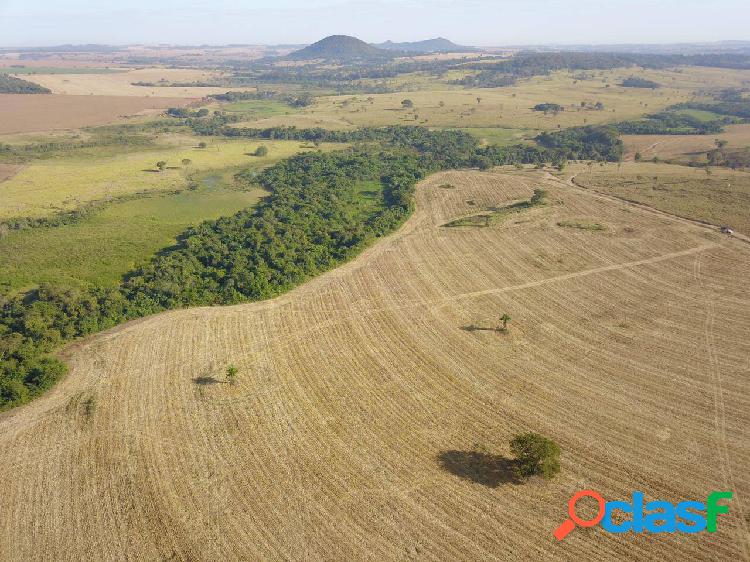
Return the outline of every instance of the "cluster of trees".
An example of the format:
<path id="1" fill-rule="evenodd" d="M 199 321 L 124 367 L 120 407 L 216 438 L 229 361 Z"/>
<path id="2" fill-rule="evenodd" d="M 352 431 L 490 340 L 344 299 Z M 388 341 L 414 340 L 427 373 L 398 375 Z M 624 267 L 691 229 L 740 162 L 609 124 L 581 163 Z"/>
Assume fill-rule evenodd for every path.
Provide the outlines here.
<path id="1" fill-rule="evenodd" d="M 619 137 L 617 129 L 613 127 L 603 126 L 586 126 L 567 129 L 556 132 L 545 132 L 538 135 L 535 139 L 539 145 L 565 159 L 572 160 L 621 161 L 623 153 L 623 144 Z"/>
<path id="2" fill-rule="evenodd" d="M 316 98 L 309 92 L 287 93 L 281 93 L 274 91 L 269 91 L 248 91 L 238 92 L 230 91 L 223 94 L 214 94 L 207 96 L 218 101 L 232 102 L 250 100 L 276 100 L 281 101 L 292 107 L 305 107 L 313 104 Z"/>
<path id="3" fill-rule="evenodd" d="M 705 102 L 685 102 L 673 105 L 658 113 L 648 115 L 642 119 L 617 123 L 613 126 L 622 134 L 660 134 L 681 135 L 696 134 L 703 135 L 723 132 L 723 127 L 728 124 L 750 122 L 750 99 L 743 98 L 741 94 L 721 93 L 717 101 Z M 715 115 L 716 119 L 702 119 L 690 114 L 684 110 L 696 110 L 708 112 Z"/>
<path id="4" fill-rule="evenodd" d="M 183 107 L 171 107 L 167 109 L 166 114 L 171 117 L 184 118 L 200 118 L 207 117 L 210 113 L 208 109 L 202 108 L 197 110 L 193 110 L 189 108 Z"/>
<path id="5" fill-rule="evenodd" d="M 543 112 L 546 114 L 550 112 L 555 113 L 559 112 L 564 111 L 564 107 L 562 105 L 555 103 L 541 103 L 534 106 L 533 109 L 535 111 Z"/>
<path id="6" fill-rule="evenodd" d="M 729 101 L 722 101 L 702 103 L 703 102 L 686 102 L 674 105 L 670 109 L 691 109 L 707 111 L 720 115 L 739 118 L 745 120 L 750 120 L 750 98 L 742 98 Z"/>
<path id="7" fill-rule="evenodd" d="M 616 123 L 614 126 L 621 134 L 634 135 L 656 134 L 669 135 L 683 135 L 696 134 L 701 135 L 719 133 L 723 131 L 723 125 L 728 122 L 724 120 L 712 120 L 708 121 L 699 119 L 689 114 L 670 111 L 665 111 L 654 114 L 648 115 L 643 119 Z"/>
<path id="8" fill-rule="evenodd" d="M 625 87 L 638 88 L 644 88 L 655 89 L 661 87 L 658 83 L 650 80 L 635 76 L 631 76 L 623 80 L 621 86 Z"/>
<path id="9" fill-rule="evenodd" d="M 49 89 L 32 82 L 5 74 L 0 73 L 0 93 L 21 94 L 48 94 L 52 92 Z"/>
<path id="10" fill-rule="evenodd" d="M 257 138 L 293 138 L 303 140 L 332 140 L 356 144 L 352 148 L 332 153 L 315 152 L 300 154 L 266 169 L 257 177 L 252 169 L 238 174 L 239 181 L 258 182 L 272 194 L 256 207 L 192 227 L 178 237 L 178 244 L 159 253 L 146 265 L 126 276 L 118 287 L 62 288 L 45 285 L 26 293 L 0 299 L 0 409 L 17 405 L 44 391 L 66 371 L 64 365 L 47 354 L 64 342 L 114 326 L 126 320 L 180 306 L 222 304 L 269 298 L 279 294 L 353 257 L 372 241 L 399 226 L 412 212 L 414 186 L 424 175 L 441 169 L 502 164 L 543 163 L 565 158 L 619 159 L 621 144 L 609 129 L 589 127 L 545 135 L 538 146 L 478 147 L 474 137 L 459 131 L 433 131 L 417 127 L 387 127 L 344 131 L 309 130 L 289 128 L 240 130 L 240 134 Z M 375 205 L 361 195 L 361 182 L 377 182 L 380 186 L 380 201 Z"/>

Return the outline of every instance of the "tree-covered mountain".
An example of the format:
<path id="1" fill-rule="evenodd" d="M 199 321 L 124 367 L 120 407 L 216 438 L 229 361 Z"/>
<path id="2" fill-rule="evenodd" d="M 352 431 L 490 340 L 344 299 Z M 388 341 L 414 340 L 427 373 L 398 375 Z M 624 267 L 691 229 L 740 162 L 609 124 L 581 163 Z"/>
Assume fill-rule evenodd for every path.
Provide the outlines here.
<path id="1" fill-rule="evenodd" d="M 373 46 L 355 37 L 343 35 L 331 35 L 302 49 L 293 52 L 284 58 L 291 60 L 317 60 L 321 59 L 342 61 L 387 59 L 393 57 L 393 53 Z"/>

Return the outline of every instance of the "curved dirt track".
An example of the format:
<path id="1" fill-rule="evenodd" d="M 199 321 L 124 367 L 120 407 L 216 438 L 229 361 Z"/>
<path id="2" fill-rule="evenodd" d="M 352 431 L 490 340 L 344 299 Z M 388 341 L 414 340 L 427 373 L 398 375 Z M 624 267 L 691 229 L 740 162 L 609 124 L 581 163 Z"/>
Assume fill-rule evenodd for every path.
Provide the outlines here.
<path id="1" fill-rule="evenodd" d="M 43 398 L 0 418 L 0 560 L 333 560 L 748 559 L 750 429 L 750 296 L 747 245 L 696 226 L 562 185 L 536 172 L 466 172 L 433 175 L 419 186 L 417 212 L 399 232 L 377 244 L 354 261 L 275 300 L 233 307 L 192 309 L 158 315 L 103 333 L 70 349 L 70 375 Z M 569 496 L 588 487 L 611 499 L 628 499 L 633 490 L 645 491 L 647 500 L 703 500 L 712 489 L 736 492 L 714 535 L 610 535 L 599 529 L 577 529 L 560 544 L 551 535 L 565 517 Z M 563 449 L 561 476 L 551 482 L 518 484 L 507 477 L 508 440 L 525 429 L 552 436 Z M 550 205 L 519 214 L 488 228 L 440 228 L 441 224 L 480 208 L 528 198 L 538 185 L 549 190 Z M 491 328 L 504 311 L 512 317 L 507 334 L 467 327 Z M 601 222 L 603 231 L 557 226 L 559 221 Z M 223 370 L 232 363 L 240 367 L 237 385 L 224 384 Z"/>

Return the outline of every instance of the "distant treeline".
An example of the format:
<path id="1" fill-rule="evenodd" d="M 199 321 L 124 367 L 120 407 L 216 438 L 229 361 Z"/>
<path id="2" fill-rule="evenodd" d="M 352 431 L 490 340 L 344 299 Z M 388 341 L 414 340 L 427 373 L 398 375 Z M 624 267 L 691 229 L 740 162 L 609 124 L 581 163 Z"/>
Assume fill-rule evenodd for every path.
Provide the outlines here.
<path id="1" fill-rule="evenodd" d="M 606 70 L 634 66 L 653 69 L 660 69 L 684 65 L 701 66 L 738 69 L 750 69 L 750 55 L 736 54 L 674 55 L 618 53 L 560 52 L 549 53 L 545 52 L 523 52 L 509 59 L 487 63 L 465 64 L 460 68 L 478 70 L 478 74 L 466 76 L 455 83 L 475 87 L 497 87 L 513 85 L 519 78 L 547 75 L 555 71 L 564 70 L 578 71 L 589 70 Z"/>
<path id="2" fill-rule="evenodd" d="M 239 174 L 241 180 L 258 182 L 272 194 L 256 207 L 188 229 L 178 237 L 178 243 L 155 256 L 149 264 L 125 276 L 120 286 L 83 289 L 45 285 L 24 294 L 0 298 L 0 409 L 19 405 L 47 389 L 66 371 L 64 365 L 48 355 L 63 343 L 116 325 L 124 321 L 171 308 L 194 305 L 227 304 L 267 298 L 279 294 L 353 257 L 371 242 L 393 230 L 408 217 L 413 207 L 413 191 L 418 180 L 436 170 L 472 166 L 552 162 L 565 157 L 620 158 L 622 146 L 612 129 L 589 127 L 539 136 L 539 146 L 477 147 L 476 139 L 460 131 L 432 131 L 414 126 L 340 132 L 296 129 L 240 129 L 241 134 L 255 138 L 289 138 L 359 143 L 346 150 L 330 153 L 315 152 L 298 155 L 265 170 L 256 178 L 249 172 Z M 378 204 L 363 199 L 357 187 L 362 182 L 376 182 L 381 186 Z"/>
<path id="3" fill-rule="evenodd" d="M 50 90 L 35 83 L 31 82 L 5 74 L 0 74 L 0 93 L 23 94 L 48 94 L 52 92 Z"/>

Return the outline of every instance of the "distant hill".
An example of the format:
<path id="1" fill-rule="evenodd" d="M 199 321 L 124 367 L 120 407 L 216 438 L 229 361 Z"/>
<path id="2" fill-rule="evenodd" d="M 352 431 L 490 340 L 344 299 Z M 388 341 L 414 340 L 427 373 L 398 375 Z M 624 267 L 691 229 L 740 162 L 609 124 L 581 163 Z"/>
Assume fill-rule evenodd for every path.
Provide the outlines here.
<path id="1" fill-rule="evenodd" d="M 436 53 L 459 52 L 470 52 L 475 50 L 475 48 L 458 45 L 447 39 L 440 37 L 437 38 L 414 42 L 405 42 L 397 43 L 389 41 L 379 44 L 375 44 L 374 46 L 385 50 L 400 51 L 412 53 Z"/>
<path id="2" fill-rule="evenodd" d="M 291 60 L 313 60 L 320 59 L 346 61 L 351 60 L 367 60 L 393 58 L 393 53 L 380 49 L 354 37 L 343 35 L 331 35 L 302 49 L 290 53 L 285 58 Z"/>

